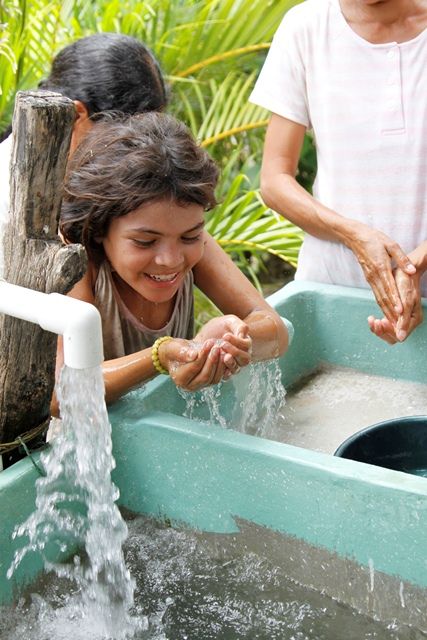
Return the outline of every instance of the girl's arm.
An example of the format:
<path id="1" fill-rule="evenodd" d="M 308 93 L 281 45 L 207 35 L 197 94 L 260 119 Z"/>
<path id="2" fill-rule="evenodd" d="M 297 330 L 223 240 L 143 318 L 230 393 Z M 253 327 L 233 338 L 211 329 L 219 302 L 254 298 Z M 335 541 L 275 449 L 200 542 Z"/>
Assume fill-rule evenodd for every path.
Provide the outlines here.
<path id="1" fill-rule="evenodd" d="M 196 283 L 226 316 L 212 320 L 196 338 L 202 345 L 197 349 L 191 341 L 176 339 L 161 344 L 158 353 L 161 365 L 169 371 L 176 385 L 185 389 L 194 390 L 219 382 L 223 377 L 227 377 L 252 360 L 269 359 L 281 355 L 286 349 L 288 342 L 287 332 L 279 316 L 267 303 L 214 240 L 206 233 L 207 239 L 204 256 L 194 270 Z M 126 356 L 104 362 L 102 366 L 105 384 L 107 404 L 115 401 L 126 392 L 158 375 L 151 358 L 151 347 Z M 94 272 L 89 269 L 68 295 L 93 304 L 95 300 L 93 290 Z M 63 364 L 62 340 L 60 336 L 58 342 L 56 371 L 58 376 Z M 51 405 L 52 416 L 60 415 L 55 393 Z M 249 355 L 250 343 L 253 349 Z M 221 347 L 216 343 L 221 339 Z"/>
<path id="2" fill-rule="evenodd" d="M 168 369 L 172 364 L 178 369 L 171 371 L 171 376 L 176 384 L 186 389 L 193 390 L 211 384 L 216 384 L 222 379 L 225 369 L 220 352 L 213 339 L 207 341 L 200 350 L 195 350 L 189 341 L 181 339 L 174 339 L 166 343 L 161 344 L 158 353 L 161 365 Z M 102 364 L 107 404 L 114 402 L 130 390 L 159 374 L 153 364 L 151 354 L 151 347 L 132 354 L 115 359 L 106 361 Z M 82 280 L 78 282 L 68 295 L 91 304 L 95 303 L 93 291 L 94 272 L 89 268 Z M 56 364 L 56 380 L 63 365 L 63 339 L 59 335 L 58 342 Z M 51 415 L 59 416 L 58 401 L 54 392 L 51 403 Z"/>
<path id="3" fill-rule="evenodd" d="M 203 327 L 198 336 L 202 339 L 213 337 L 221 338 L 232 345 L 235 349 L 225 346 L 226 350 L 233 355 L 239 350 L 240 341 L 247 337 L 251 338 L 251 361 L 270 359 L 282 355 L 288 346 L 288 336 L 287 331 L 279 315 L 265 300 L 213 238 L 206 233 L 205 251 L 201 260 L 194 268 L 195 283 L 226 316 L 222 318 L 216 318 Z M 222 329 L 224 334 L 218 336 Z M 247 364 L 247 362 L 242 362 L 238 364 Z M 217 335 L 212 334 L 217 330 Z"/>

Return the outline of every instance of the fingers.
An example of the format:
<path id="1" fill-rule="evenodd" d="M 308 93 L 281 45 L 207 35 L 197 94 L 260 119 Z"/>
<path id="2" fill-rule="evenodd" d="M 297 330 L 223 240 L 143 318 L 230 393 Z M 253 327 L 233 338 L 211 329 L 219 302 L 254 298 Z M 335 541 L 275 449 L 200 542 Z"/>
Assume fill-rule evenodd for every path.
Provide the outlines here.
<path id="1" fill-rule="evenodd" d="M 173 363 L 182 364 L 192 362 L 197 360 L 199 353 L 192 343 L 186 340 L 173 338 L 174 339 L 162 344 L 159 349 L 159 356 L 162 362 L 164 362 L 167 366 L 168 371 Z"/>
<path id="2" fill-rule="evenodd" d="M 373 333 L 378 337 L 386 342 L 391 345 L 396 344 L 398 341 L 395 335 L 393 325 L 387 320 L 389 319 L 383 318 L 382 320 L 374 318 L 373 316 L 368 316 L 368 324 L 371 331 Z"/>
<path id="3" fill-rule="evenodd" d="M 384 284 L 379 286 L 380 292 L 380 300 L 377 299 L 386 316 L 390 319 L 404 312 L 404 301 L 391 271 L 391 279 L 388 268 L 385 274 Z M 416 274 L 416 268 L 411 262 L 409 258 L 403 251 L 398 243 L 390 241 L 386 243 L 385 248 L 389 257 L 395 261 L 398 268 L 401 268 L 405 274 L 412 275 Z M 394 307 L 394 313 L 390 313 L 390 304 L 384 299 L 384 295 L 389 298 Z M 389 313 L 385 313 L 385 308 L 389 308 Z M 404 325 L 407 324 L 405 315 Z"/>
<path id="4" fill-rule="evenodd" d="M 395 330 L 396 338 L 401 342 L 405 340 L 408 334 L 411 323 L 412 314 L 414 309 L 414 305 L 411 298 L 410 300 L 406 299 L 403 306 L 403 310 L 401 314 L 398 318 L 395 326 Z"/>
<path id="5" fill-rule="evenodd" d="M 373 291 L 376 300 L 381 309 L 386 317 L 392 322 L 397 320 L 398 315 L 402 313 L 403 307 L 399 294 L 391 269 L 391 264 L 389 270 L 382 270 L 382 272 L 371 273 L 367 279 Z"/>
<path id="6" fill-rule="evenodd" d="M 247 333 L 246 329 L 244 329 L 246 335 L 238 335 L 228 332 L 224 334 L 223 339 L 224 341 L 234 345 L 238 348 L 242 350 L 250 350 L 252 343 L 252 339 Z"/>
<path id="7" fill-rule="evenodd" d="M 226 369 L 222 356 L 220 347 L 216 346 L 211 351 L 208 358 L 208 364 L 211 365 L 209 370 L 206 372 L 208 379 L 206 386 L 218 384 L 222 379 Z M 215 350 L 214 354 L 211 352 Z"/>
<path id="8" fill-rule="evenodd" d="M 392 322 L 396 320 L 398 316 L 402 311 L 402 305 L 398 289 L 393 275 L 390 257 L 386 251 L 384 244 L 373 259 L 368 252 L 358 258 L 365 275 L 367 281 L 371 287 L 377 302 L 386 317 Z"/>
<path id="9" fill-rule="evenodd" d="M 417 304 L 413 309 L 407 330 L 403 331 L 401 328 L 401 318 L 394 326 L 387 318 L 377 319 L 372 316 L 368 316 L 368 324 L 372 333 L 389 344 L 392 345 L 405 340 L 423 320 L 422 304 Z"/>
<path id="10" fill-rule="evenodd" d="M 363 227 L 356 243 L 352 248 L 362 268 L 367 281 L 371 287 L 377 302 L 384 314 L 391 322 L 396 321 L 403 310 L 402 301 L 394 278 L 392 264 L 393 260 L 407 272 L 412 273 L 414 268 L 409 259 L 397 243 L 393 242 L 390 238 L 381 232 Z"/>
<path id="11" fill-rule="evenodd" d="M 224 341 L 221 346 L 225 363 L 228 368 L 232 368 L 232 364 L 234 360 L 239 367 L 247 366 L 251 361 L 251 340 L 247 338 L 244 343 L 240 342 L 240 346 L 237 346 L 230 341 Z"/>
<path id="12" fill-rule="evenodd" d="M 196 359 L 190 362 L 180 362 L 176 361 L 169 369 L 170 374 L 176 385 L 189 391 L 194 391 L 212 385 L 217 384 L 222 380 L 226 380 L 239 372 L 242 366 L 246 366 L 251 361 L 250 354 L 246 351 L 242 351 L 230 343 L 221 341 L 208 340 L 202 346 L 199 351 Z M 237 339 L 244 342 L 246 347 L 250 346 L 250 339 Z"/>
<path id="13" fill-rule="evenodd" d="M 248 338 L 249 326 L 238 317 L 234 316 L 230 321 L 231 329 L 231 334 L 237 338 L 246 339 Z M 225 336 L 229 334 L 225 334 L 223 339 L 227 339 Z"/>
<path id="14" fill-rule="evenodd" d="M 409 275 L 414 275 L 416 272 L 416 268 L 408 257 L 397 243 L 392 243 L 386 247 L 389 254 L 395 261 L 397 266 L 401 268 L 403 271 Z"/>
<path id="15" fill-rule="evenodd" d="M 414 330 L 418 326 L 422 323 L 423 319 L 423 312 L 421 304 L 421 300 L 414 305 L 411 313 L 408 326 L 403 337 L 403 333 L 401 334 L 398 333 L 397 335 L 400 341 L 402 341 L 408 337 Z"/>
<path id="16" fill-rule="evenodd" d="M 217 384 L 223 377 L 225 370 L 225 365 L 221 358 L 221 350 L 220 346 L 208 340 L 201 348 L 196 360 L 187 364 L 176 365 L 170 373 L 176 385 L 190 391 L 194 391 L 213 384 Z"/>
<path id="17" fill-rule="evenodd" d="M 228 325 L 228 331 L 221 340 L 212 338 L 206 339 L 201 345 L 183 340 L 174 340 L 166 343 L 164 349 L 169 348 L 168 352 L 163 356 L 168 363 L 168 370 L 176 385 L 190 391 L 194 391 L 213 384 L 218 384 L 221 380 L 226 379 L 239 372 L 241 367 L 250 364 L 251 358 L 252 339 L 248 336 L 249 327 L 237 318 L 232 317 Z M 236 334 L 231 331 L 236 330 Z"/>
<path id="18" fill-rule="evenodd" d="M 395 274 L 395 280 L 402 300 L 403 310 L 396 323 L 396 336 L 399 341 L 403 341 L 412 330 L 418 325 L 422 318 L 421 295 L 419 287 L 419 277 L 415 276 L 410 276 L 401 269 L 396 269 Z"/>
<path id="19" fill-rule="evenodd" d="M 222 356 L 224 364 L 226 369 L 230 371 L 231 374 L 235 374 L 239 372 L 242 366 L 247 366 L 245 365 L 249 363 L 243 363 L 235 357 L 229 353 L 225 353 L 223 352 Z"/>
<path id="20" fill-rule="evenodd" d="M 204 342 L 208 339 L 212 338 L 217 339 L 223 339 L 225 334 L 229 334 L 236 337 L 245 338 L 247 337 L 249 330 L 248 325 L 238 317 L 233 315 L 224 315 L 226 316 L 217 317 L 212 319 L 204 325 L 195 338 L 196 342 Z"/>
<path id="21" fill-rule="evenodd" d="M 401 315 L 398 319 L 395 332 L 397 340 L 402 343 L 407 337 L 411 319 L 411 314 L 405 314 L 406 315 Z"/>

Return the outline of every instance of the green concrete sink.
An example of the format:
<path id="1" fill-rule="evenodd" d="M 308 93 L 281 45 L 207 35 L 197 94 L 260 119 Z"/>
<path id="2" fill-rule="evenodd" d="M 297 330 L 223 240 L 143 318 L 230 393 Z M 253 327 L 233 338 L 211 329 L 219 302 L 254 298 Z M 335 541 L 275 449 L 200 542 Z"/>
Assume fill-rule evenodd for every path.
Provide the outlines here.
<path id="1" fill-rule="evenodd" d="M 396 619 L 427 631 L 427 483 L 427 479 L 283 443 L 276 442 L 182 417 L 185 402 L 168 379 L 161 376 L 139 392 L 133 392 L 110 408 L 113 433 L 113 449 L 117 464 L 113 479 L 120 489 L 120 504 L 130 510 L 209 532 L 241 536 L 248 548 L 281 559 L 290 577 L 383 620 Z M 377 310 L 369 291 L 315 284 L 291 283 L 269 298 L 279 313 L 292 321 L 296 332 L 288 353 L 280 360 L 284 385 L 291 385 L 323 363 L 344 366 L 383 376 L 417 382 L 427 382 L 427 324 L 419 328 L 406 343 L 391 348 L 368 333 L 365 317 Z M 26 459 L 0 474 L 0 497 L 2 508 L 0 523 L 0 601 L 9 602 L 41 569 L 38 558 L 27 559 L 11 582 L 4 576 L 12 558 L 15 543 L 10 539 L 14 525 L 27 517 L 33 508 L 36 471 Z M 226 412 L 243 392 L 237 383 L 225 387 L 221 402 Z"/>

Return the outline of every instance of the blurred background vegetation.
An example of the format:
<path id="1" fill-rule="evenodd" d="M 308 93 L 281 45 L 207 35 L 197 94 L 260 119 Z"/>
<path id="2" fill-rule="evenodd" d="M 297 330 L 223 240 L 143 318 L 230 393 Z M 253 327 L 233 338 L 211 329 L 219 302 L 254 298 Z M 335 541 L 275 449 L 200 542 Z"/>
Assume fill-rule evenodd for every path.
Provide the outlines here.
<path id="1" fill-rule="evenodd" d="M 220 204 L 208 215 L 208 230 L 259 288 L 269 292 L 263 285 L 292 272 L 296 265 L 303 234 L 299 229 L 264 205 L 259 194 L 259 171 L 268 112 L 249 103 L 248 98 L 274 33 L 286 11 L 300 0 L 98 0 L 0 0 L 0 132 L 7 128 L 12 118 L 15 94 L 18 90 L 35 89 L 38 83 L 48 72 L 53 56 L 64 46 L 76 39 L 100 31 L 121 32 L 136 37 L 149 46 L 159 60 L 170 87 L 170 112 L 189 126 L 194 135 L 221 166 L 221 179 L 217 193 Z M 311 138 L 307 135 L 300 163 L 298 180 L 310 191 L 316 169 L 315 151 Z M 199 296 L 198 303 L 199 316 L 213 312 Z"/>

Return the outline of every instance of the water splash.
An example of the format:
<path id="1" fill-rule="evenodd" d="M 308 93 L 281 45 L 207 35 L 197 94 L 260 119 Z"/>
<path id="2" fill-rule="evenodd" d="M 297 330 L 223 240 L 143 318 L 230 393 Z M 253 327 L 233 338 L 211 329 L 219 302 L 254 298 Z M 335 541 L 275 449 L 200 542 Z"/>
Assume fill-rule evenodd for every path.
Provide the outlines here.
<path id="1" fill-rule="evenodd" d="M 278 360 L 276 360 L 257 363 L 250 365 L 250 374 L 249 383 L 245 395 L 245 399 L 240 402 L 241 414 L 237 421 L 236 427 L 239 431 L 252 434 L 264 438 L 271 425 L 276 423 L 285 405 L 286 397 L 286 392 L 281 380 L 281 371 Z"/>
<path id="2" fill-rule="evenodd" d="M 402 608 L 405 608 L 406 604 L 405 605 L 404 590 L 404 585 L 402 581 L 400 583 L 399 589 L 399 593 L 400 603 Z"/>
<path id="3" fill-rule="evenodd" d="M 229 425 L 226 416 L 222 414 L 220 399 L 223 382 L 200 390 L 196 392 L 189 392 L 178 388 L 180 395 L 184 398 L 186 405 L 183 415 L 189 419 L 197 419 L 197 408 L 202 407 L 209 412 L 209 423 L 216 423 L 226 429 Z"/>
<path id="4" fill-rule="evenodd" d="M 281 382 L 281 371 L 278 360 L 274 360 L 251 364 L 226 383 L 221 383 L 196 392 L 188 392 L 178 388 L 178 392 L 184 399 L 186 404 L 183 414 L 186 418 L 196 420 L 203 420 L 199 413 L 208 414 L 208 422 L 218 424 L 222 427 L 237 430 L 241 432 L 264 437 L 271 425 L 277 422 L 279 418 L 283 418 L 282 412 L 285 405 L 286 391 Z M 229 392 L 228 397 L 222 392 L 229 391 L 230 384 L 233 388 L 233 393 Z"/>
<path id="5" fill-rule="evenodd" d="M 372 558 L 368 558 L 369 576 L 369 590 L 371 593 L 374 592 L 375 577 L 375 573 L 374 562 Z"/>
<path id="6" fill-rule="evenodd" d="M 128 523 L 130 534 L 124 546 L 127 561 L 133 568 L 136 584 L 135 607 L 139 614 L 148 618 L 149 627 L 136 635 L 135 640 L 283 640 L 391 640 L 420 640 L 427 637 L 423 632 L 396 622 L 382 623 L 361 614 L 321 593 L 302 587 L 287 577 L 287 555 L 270 551 L 268 545 L 258 553 L 251 549 L 250 538 L 241 533 L 236 535 L 212 534 L 168 527 L 164 524 L 142 517 L 132 517 Z M 53 576 L 47 576 L 37 590 L 43 595 L 32 594 L 29 607 L 23 598 L 15 609 L 0 609 L 0 638 L 10 640 L 94 640 L 93 630 L 83 632 L 77 620 L 66 621 L 64 613 L 73 597 L 64 581 Z"/>
<path id="7" fill-rule="evenodd" d="M 70 618 L 90 622 L 91 638 L 107 638 L 117 640 L 131 636 L 144 621 L 138 623 L 129 615 L 133 602 L 134 583 L 124 561 L 122 545 L 127 536 L 127 528 L 115 503 L 119 495 L 109 476 L 115 465 L 112 455 L 111 431 L 104 399 L 104 386 L 101 367 L 79 371 L 64 366 L 56 392 L 61 406 L 62 428 L 52 442 L 52 447 L 40 457 L 47 476 L 37 480 L 36 510 L 25 522 L 16 528 L 14 537 L 25 536 L 29 541 L 16 554 L 8 573 L 8 578 L 29 552 L 37 551 L 43 557 L 46 569 L 54 571 L 58 576 L 69 578 L 77 584 L 79 596 L 70 608 Z M 61 556 L 67 558 L 73 554 L 72 561 L 61 562 Z M 77 552 L 83 549 L 85 553 L 84 558 Z M 93 634 L 93 628 L 97 629 L 98 636 Z"/>

